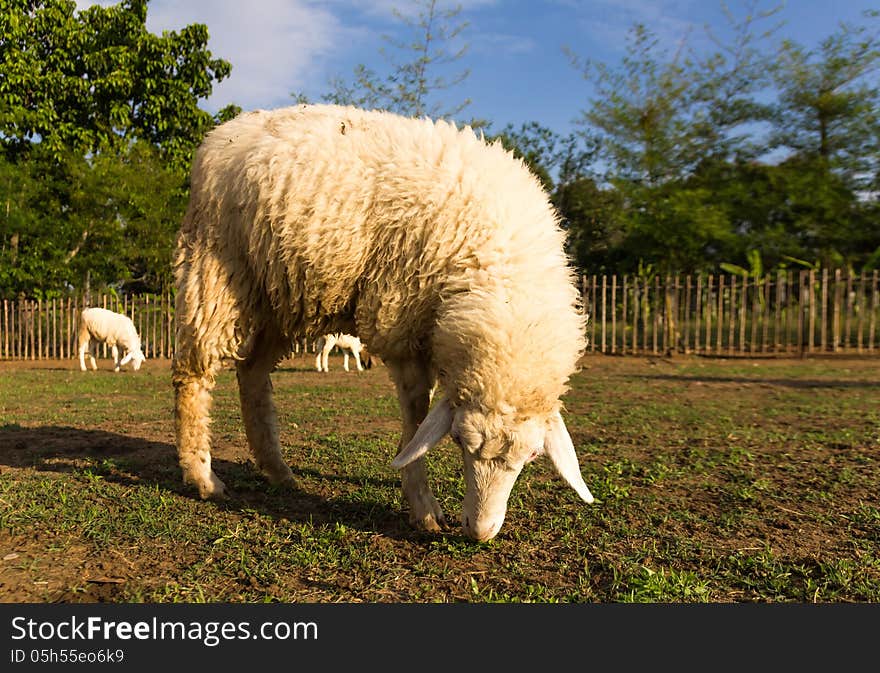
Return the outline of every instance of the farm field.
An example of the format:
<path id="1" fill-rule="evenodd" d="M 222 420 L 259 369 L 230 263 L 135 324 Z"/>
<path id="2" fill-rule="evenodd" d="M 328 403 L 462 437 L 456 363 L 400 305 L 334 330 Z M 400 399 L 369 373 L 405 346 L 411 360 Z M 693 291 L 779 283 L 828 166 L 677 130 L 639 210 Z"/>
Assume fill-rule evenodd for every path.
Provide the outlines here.
<path id="1" fill-rule="evenodd" d="M 232 492 L 228 502 L 202 502 L 182 483 L 174 446 L 169 360 L 147 360 L 140 372 L 113 373 L 108 359 L 99 359 L 99 372 L 81 373 L 75 361 L 0 362 L 0 602 L 597 602 L 880 602 L 880 358 L 831 357 L 808 359 L 735 359 L 586 356 L 566 398 L 565 417 L 596 504 L 584 505 L 543 458 L 526 467 L 514 488 L 504 526 L 496 539 L 483 545 L 464 538 L 455 526 L 443 534 L 419 533 L 408 526 L 397 473 L 389 466 L 399 429 L 396 395 L 382 365 L 361 373 L 343 371 L 339 354 L 332 356 L 328 375 L 315 372 L 313 356 L 285 360 L 273 375 L 284 453 L 299 483 L 296 491 L 269 487 L 250 465 L 232 370 L 220 373 L 214 399 L 214 467 Z M 430 483 L 450 522 L 457 523 L 463 487 L 459 450 L 447 439 L 429 455 Z"/>

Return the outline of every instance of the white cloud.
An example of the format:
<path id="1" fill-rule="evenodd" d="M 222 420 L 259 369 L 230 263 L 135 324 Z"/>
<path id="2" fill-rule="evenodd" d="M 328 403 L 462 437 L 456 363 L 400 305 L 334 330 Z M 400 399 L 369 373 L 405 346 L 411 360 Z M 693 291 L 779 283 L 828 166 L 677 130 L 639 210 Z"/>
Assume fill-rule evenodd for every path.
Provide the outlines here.
<path id="1" fill-rule="evenodd" d="M 156 33 L 164 29 L 178 29 L 184 25 L 197 22 L 207 24 L 209 32 L 209 48 L 214 56 L 228 60 L 233 66 L 231 76 L 216 86 L 207 107 L 216 109 L 228 103 L 236 103 L 247 109 L 258 107 L 272 107 L 291 102 L 289 95 L 292 90 L 305 88 L 317 75 L 323 80 L 314 65 L 319 57 L 330 52 L 339 44 L 345 44 L 345 29 L 336 17 L 319 3 L 314 4 L 300 0 L 261 0 L 257 3 L 243 3 L 239 0 L 189 0 L 185 3 L 172 0 L 155 0 L 149 4 L 148 28 Z"/>

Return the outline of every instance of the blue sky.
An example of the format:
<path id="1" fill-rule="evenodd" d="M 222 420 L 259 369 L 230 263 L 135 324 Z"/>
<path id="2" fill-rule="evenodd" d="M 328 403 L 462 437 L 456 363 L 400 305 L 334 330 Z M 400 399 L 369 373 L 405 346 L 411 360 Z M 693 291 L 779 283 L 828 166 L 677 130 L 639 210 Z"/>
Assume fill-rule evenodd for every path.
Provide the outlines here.
<path id="1" fill-rule="evenodd" d="M 463 9 L 458 18 L 469 23 L 461 38 L 469 44 L 468 54 L 446 73 L 452 75 L 467 67 L 471 74 L 462 84 L 443 95 L 451 104 L 470 97 L 472 103 L 461 116 L 489 119 L 493 130 L 535 120 L 563 134 L 573 129 L 573 121 L 590 103 L 591 88 L 562 50 L 567 47 L 581 58 L 616 64 L 623 54 L 627 30 L 637 21 L 645 24 L 673 49 L 684 37 L 696 48 L 708 46 L 705 25 L 723 35 L 725 23 L 718 0 L 458 0 Z M 215 87 L 213 95 L 201 106 L 212 112 L 232 102 L 246 109 L 279 107 L 291 103 L 290 91 L 301 91 L 317 102 L 335 75 L 349 80 L 355 64 L 362 63 L 381 72 L 385 62 L 379 52 L 384 35 L 401 38 L 403 26 L 391 10 L 410 11 L 414 0 L 150 0 L 147 27 L 155 33 L 197 22 L 208 25 L 212 53 L 233 63 L 232 75 Z M 843 22 L 859 23 L 863 9 L 880 8 L 880 0 L 787 0 L 775 20 L 785 22 L 775 38 L 787 37 L 811 48 Z M 728 6 L 738 16 L 744 13 L 745 2 L 728 0 Z M 767 9 L 781 3 L 764 0 L 757 7 Z M 78 0 L 80 8 L 96 3 Z"/>

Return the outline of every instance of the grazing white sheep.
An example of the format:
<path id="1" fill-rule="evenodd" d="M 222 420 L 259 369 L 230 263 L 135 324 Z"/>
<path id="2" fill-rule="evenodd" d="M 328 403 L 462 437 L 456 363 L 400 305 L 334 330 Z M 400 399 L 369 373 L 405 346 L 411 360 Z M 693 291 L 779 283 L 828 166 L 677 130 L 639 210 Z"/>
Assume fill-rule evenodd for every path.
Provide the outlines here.
<path id="1" fill-rule="evenodd" d="M 593 499 L 581 475 L 575 450 L 561 414 L 561 400 L 585 344 L 580 298 L 563 248 L 564 236 L 545 190 L 525 165 L 506 150 L 450 123 L 328 105 L 313 105 L 242 114 L 210 132 L 194 157 L 189 205 L 178 237 L 175 264 L 177 336 L 173 373 L 177 448 L 185 482 L 194 483 L 202 497 L 223 496 L 224 485 L 211 469 L 209 413 L 214 377 L 224 358 L 236 358 L 239 393 L 248 442 L 257 466 L 272 483 L 293 484 L 293 475 L 281 457 L 276 413 L 272 401 L 270 371 L 290 350 L 294 336 L 314 337 L 331 332 L 355 333 L 386 364 L 397 390 L 404 425 L 398 452 L 391 465 L 400 469 L 411 522 L 430 531 L 444 528 L 445 518 L 426 481 L 425 453 L 447 434 L 461 447 L 466 487 L 461 521 L 465 534 L 481 541 L 495 537 L 503 522 L 510 492 L 525 463 L 545 453 L 565 481 L 588 503 Z M 435 382 L 443 394 L 428 412 Z"/>
<path id="2" fill-rule="evenodd" d="M 355 336 L 336 332 L 322 336 L 317 341 L 316 369 L 320 372 L 329 372 L 329 355 L 333 348 L 337 346 L 342 350 L 344 359 L 343 364 L 344 371 L 349 372 L 349 351 L 353 357 L 358 371 L 362 371 L 371 366 L 371 362 L 359 338 Z M 360 357 L 363 352 L 365 356 L 364 360 Z"/>
<path id="3" fill-rule="evenodd" d="M 114 371 L 118 372 L 121 367 L 131 362 L 131 367 L 136 372 L 146 358 L 141 349 L 141 341 L 134 325 L 129 317 L 103 308 L 93 307 L 83 309 L 80 315 L 78 327 L 78 352 L 81 371 L 86 371 L 85 355 L 88 351 L 92 369 L 97 369 L 94 351 L 99 343 L 105 343 L 110 346 L 114 364 Z M 125 354 L 120 361 L 120 347 Z"/>

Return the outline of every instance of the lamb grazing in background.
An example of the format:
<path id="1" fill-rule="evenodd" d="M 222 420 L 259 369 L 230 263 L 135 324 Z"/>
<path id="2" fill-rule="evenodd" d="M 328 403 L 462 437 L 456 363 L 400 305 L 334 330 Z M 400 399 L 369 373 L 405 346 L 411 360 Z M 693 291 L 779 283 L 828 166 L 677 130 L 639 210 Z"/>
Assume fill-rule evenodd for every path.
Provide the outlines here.
<path id="1" fill-rule="evenodd" d="M 131 361 L 132 370 L 137 371 L 145 359 L 141 346 L 141 341 L 134 325 L 129 317 L 103 308 L 94 307 L 83 309 L 80 315 L 78 330 L 78 351 L 81 370 L 86 372 L 85 355 L 88 351 L 93 371 L 97 369 L 94 351 L 99 343 L 105 343 L 110 346 L 116 372 Z M 126 354 L 119 359 L 120 347 Z"/>
<path id="2" fill-rule="evenodd" d="M 189 205 L 178 236 L 175 264 L 177 337 L 172 376 L 175 390 L 176 439 L 184 480 L 195 485 L 203 498 L 223 496 L 225 486 L 210 468 L 209 410 L 214 379 L 223 359 L 235 358 L 243 421 L 255 463 L 272 484 L 294 484 L 293 474 L 282 458 L 269 372 L 290 352 L 292 338 L 338 332 L 355 334 L 385 363 L 396 386 L 404 425 L 398 452 L 391 464 L 400 470 L 411 523 L 428 531 L 445 528 L 445 517 L 426 480 L 425 454 L 448 434 L 461 448 L 466 488 L 461 521 L 465 534 L 480 541 L 495 537 L 502 525 L 513 484 L 526 463 L 545 453 L 561 476 L 587 502 L 594 500 L 581 476 L 576 453 L 562 417 L 560 399 L 584 349 L 585 333 L 579 295 L 563 247 L 565 237 L 546 193 L 529 169 L 498 143 L 488 144 L 468 127 L 332 105 L 305 105 L 242 114 L 209 133 L 194 158 Z M 440 387 L 431 410 L 431 390 Z"/>
<path id="3" fill-rule="evenodd" d="M 371 367 L 371 358 L 358 337 L 341 333 L 330 333 L 319 338 L 317 342 L 316 369 L 320 372 L 328 372 L 329 354 L 336 345 L 342 350 L 344 358 L 343 367 L 345 371 L 349 372 L 349 351 L 354 358 L 358 372 Z M 362 352 L 365 357 L 361 358 Z"/>

